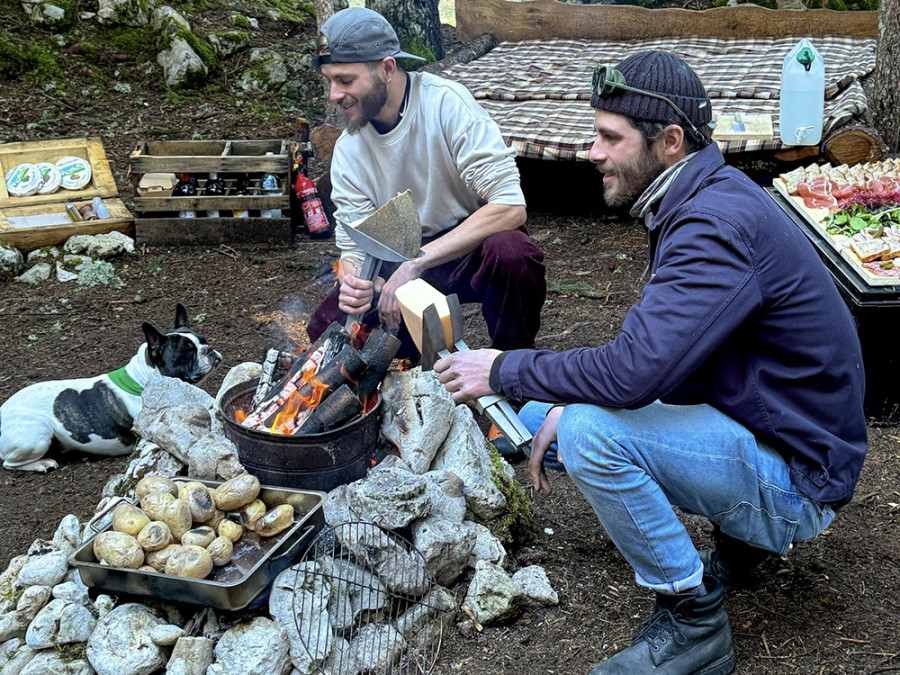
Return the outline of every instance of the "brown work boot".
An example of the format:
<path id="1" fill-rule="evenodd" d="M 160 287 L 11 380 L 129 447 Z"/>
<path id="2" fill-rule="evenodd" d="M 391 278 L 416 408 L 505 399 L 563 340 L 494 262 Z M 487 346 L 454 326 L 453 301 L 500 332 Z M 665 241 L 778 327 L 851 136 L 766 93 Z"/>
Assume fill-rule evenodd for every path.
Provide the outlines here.
<path id="1" fill-rule="evenodd" d="M 701 596 L 694 593 L 671 595 L 658 594 L 655 609 L 649 620 L 636 635 L 631 646 L 593 668 L 588 675 L 726 675 L 733 670 L 735 663 L 727 614 L 723 608 L 724 588 L 720 580 L 707 576 L 704 580 L 708 593 Z"/>

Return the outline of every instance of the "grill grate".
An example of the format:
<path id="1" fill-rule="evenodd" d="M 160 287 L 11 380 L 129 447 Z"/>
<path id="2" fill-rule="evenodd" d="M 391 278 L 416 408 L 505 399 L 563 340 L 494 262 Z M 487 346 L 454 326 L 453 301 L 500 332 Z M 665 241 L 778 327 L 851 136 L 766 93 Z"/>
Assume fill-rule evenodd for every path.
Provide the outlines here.
<path id="1" fill-rule="evenodd" d="M 323 529 L 307 550 L 302 561 L 295 568 L 293 611 L 296 630 L 305 649 L 309 667 L 301 671 L 332 675 L 407 675 L 431 673 L 437 659 L 444 630 L 448 629 L 455 617 L 456 603 L 449 591 L 435 584 L 427 570 L 423 557 L 410 542 L 394 532 L 387 532 L 369 522 L 349 522 Z"/>

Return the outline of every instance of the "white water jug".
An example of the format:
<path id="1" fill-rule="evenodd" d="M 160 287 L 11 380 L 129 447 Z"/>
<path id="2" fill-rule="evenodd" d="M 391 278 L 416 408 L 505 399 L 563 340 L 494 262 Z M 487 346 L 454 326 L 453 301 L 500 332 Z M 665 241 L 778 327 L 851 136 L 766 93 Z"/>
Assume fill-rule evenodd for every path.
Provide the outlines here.
<path id="1" fill-rule="evenodd" d="M 823 60 L 819 52 L 809 40 L 804 37 L 785 57 L 783 64 L 780 97 L 780 138 L 785 145 L 817 145 L 822 138 L 824 106 L 825 69 Z"/>

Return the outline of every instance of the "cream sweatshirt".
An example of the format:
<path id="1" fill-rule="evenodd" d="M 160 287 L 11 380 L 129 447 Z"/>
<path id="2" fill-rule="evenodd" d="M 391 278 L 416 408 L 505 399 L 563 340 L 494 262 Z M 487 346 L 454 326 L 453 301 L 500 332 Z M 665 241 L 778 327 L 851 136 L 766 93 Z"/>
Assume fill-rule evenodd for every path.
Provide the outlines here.
<path id="1" fill-rule="evenodd" d="M 382 136 L 369 124 L 353 135 L 344 131 L 336 143 L 331 165 L 332 199 L 335 205 L 336 243 L 343 256 L 363 256 L 344 231 L 344 226 L 367 216 L 399 193 L 409 189 L 419 215 L 424 236 L 433 236 L 452 227 L 485 204 L 524 205 L 525 201 L 520 185 L 514 150 L 506 146 L 497 125 L 461 84 L 426 73 L 408 73 L 411 82 L 408 106 L 398 126 Z"/>

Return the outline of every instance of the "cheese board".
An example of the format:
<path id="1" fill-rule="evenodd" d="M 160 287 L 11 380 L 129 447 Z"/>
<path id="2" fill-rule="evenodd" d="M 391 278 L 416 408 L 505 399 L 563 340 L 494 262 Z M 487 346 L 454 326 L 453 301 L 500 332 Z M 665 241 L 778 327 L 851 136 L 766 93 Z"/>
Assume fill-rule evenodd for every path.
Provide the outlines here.
<path id="1" fill-rule="evenodd" d="M 868 285 L 874 287 L 900 287 L 900 226 L 897 219 L 900 214 L 900 163 L 896 159 L 850 167 L 838 167 L 813 165 L 794 170 L 773 180 L 773 187 L 831 248 L 849 263 L 849 267 Z"/>

